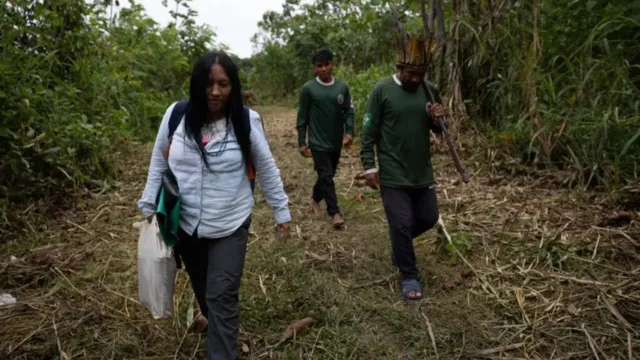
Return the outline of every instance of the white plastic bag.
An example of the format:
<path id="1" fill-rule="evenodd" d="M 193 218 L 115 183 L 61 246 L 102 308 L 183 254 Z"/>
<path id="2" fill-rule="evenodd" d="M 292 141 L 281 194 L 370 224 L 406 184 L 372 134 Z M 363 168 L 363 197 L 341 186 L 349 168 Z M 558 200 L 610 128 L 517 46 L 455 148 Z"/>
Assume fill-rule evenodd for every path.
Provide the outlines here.
<path id="1" fill-rule="evenodd" d="M 171 316 L 173 308 L 173 299 L 176 271 L 176 263 L 170 247 L 166 246 L 162 239 L 154 216 L 151 223 L 146 220 L 133 225 L 140 230 L 140 235 L 138 243 L 138 289 L 140 302 L 150 310 L 154 319 L 159 319 Z"/>
<path id="2" fill-rule="evenodd" d="M 1 294 L 0 297 L 0 307 L 6 305 L 15 304 L 17 300 L 10 294 Z"/>

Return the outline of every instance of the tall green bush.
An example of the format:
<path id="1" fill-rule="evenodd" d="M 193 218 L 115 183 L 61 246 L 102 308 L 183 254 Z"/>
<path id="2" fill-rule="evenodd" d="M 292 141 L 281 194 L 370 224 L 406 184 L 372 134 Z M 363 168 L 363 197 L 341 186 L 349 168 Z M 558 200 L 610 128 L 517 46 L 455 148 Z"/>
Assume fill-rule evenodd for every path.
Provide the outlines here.
<path id="1" fill-rule="evenodd" d="M 44 196 L 63 195 L 74 187 L 101 184 L 114 175 L 115 153 L 127 139 L 150 140 L 154 138 L 161 117 L 169 103 L 185 96 L 186 83 L 194 59 L 213 46 L 214 34 L 210 30 L 183 23 L 162 28 L 145 14 L 142 7 L 134 4 L 120 10 L 117 18 L 110 18 L 110 4 L 91 4 L 84 0 L 52 0 L 38 1 L 16 0 L 0 5 L 0 128 L 0 205 L 2 220 L 6 221 L 6 209 L 12 204 Z"/>
<path id="2" fill-rule="evenodd" d="M 363 119 L 369 96 L 377 82 L 385 77 L 390 76 L 394 73 L 394 67 L 392 63 L 381 65 L 371 65 L 368 69 L 358 72 L 354 71 L 352 67 L 340 67 L 336 69 L 335 76 L 344 80 L 348 83 L 354 107 L 355 115 L 355 128 L 356 136 L 360 136 L 363 123 Z"/>
<path id="3" fill-rule="evenodd" d="M 636 179 L 640 153 L 640 1 L 510 0 L 496 2 L 484 0 L 444 0 L 447 51 L 442 62 L 437 58 L 436 79 L 440 80 L 441 92 L 456 101 L 456 107 L 467 107 L 468 123 L 496 141 L 494 145 L 506 155 L 516 157 L 534 154 L 537 163 L 552 168 L 572 168 L 583 184 L 615 185 Z M 301 2 L 290 0 L 283 5 L 282 12 L 267 12 L 253 41 L 263 49 L 254 56 L 255 63 L 249 81 L 265 99 L 294 98 L 303 82 L 312 76 L 309 58 L 318 49 L 328 47 L 336 53 L 336 74 L 350 83 L 359 115 L 376 78 L 393 72 L 394 41 L 388 6 L 392 1 L 406 16 L 403 20 L 409 30 L 416 31 L 420 28 L 419 0 L 354 0 Z"/>
<path id="4" fill-rule="evenodd" d="M 477 8 L 478 1 L 464 0 L 458 13 L 454 14 L 457 24 L 453 30 L 462 52 L 463 93 L 471 102 L 468 107 L 472 122 L 491 136 L 495 135 L 513 144 L 519 153 L 535 153 L 539 163 L 553 167 L 572 167 L 583 183 L 611 185 L 635 178 L 637 165 L 640 161 L 640 98 L 638 70 L 640 66 L 640 2 L 616 1 L 603 2 L 549 1 L 538 0 L 529 2 L 507 1 L 500 8 Z"/>

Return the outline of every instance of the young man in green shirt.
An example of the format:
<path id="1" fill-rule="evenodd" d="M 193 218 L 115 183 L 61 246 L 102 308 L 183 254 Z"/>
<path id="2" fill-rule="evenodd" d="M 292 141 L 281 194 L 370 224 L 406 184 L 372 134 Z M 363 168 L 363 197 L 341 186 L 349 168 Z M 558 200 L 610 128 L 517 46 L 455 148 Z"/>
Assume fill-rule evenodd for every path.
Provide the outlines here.
<path id="1" fill-rule="evenodd" d="M 402 277 L 402 295 L 411 300 L 423 298 L 423 290 L 416 264 L 413 239 L 432 228 L 439 219 L 438 205 L 430 152 L 430 132 L 440 133 L 442 129 L 437 125 L 434 116 L 440 117 L 445 115 L 438 92 L 434 85 L 424 81 L 429 56 L 423 38 L 402 34 L 397 41 L 397 71 L 395 75 L 380 80 L 375 86 L 369 98 L 363 124 L 361 148 L 361 159 L 368 185 L 381 191 L 382 200 L 388 222 L 391 245 L 392 262 L 399 270 Z M 416 50 L 411 52 L 404 49 Z M 376 154 L 378 162 L 376 167 Z"/>
<path id="2" fill-rule="evenodd" d="M 344 82 L 333 77 L 332 72 L 332 66 L 333 54 L 328 50 L 323 50 L 312 56 L 312 64 L 317 77 L 305 83 L 300 91 L 297 121 L 297 126 L 299 141 L 299 152 L 304 156 L 308 156 L 309 149 L 314 162 L 314 168 L 317 173 L 317 180 L 313 189 L 311 204 L 312 210 L 317 214 L 321 213 L 320 203 L 323 199 L 326 204 L 327 212 L 332 219 L 334 228 L 339 229 L 344 226 L 344 218 L 339 208 L 335 189 L 334 178 L 341 154 L 342 147 L 351 143 L 354 136 L 354 128 L 353 124 L 354 112 L 348 85 Z M 307 145 L 307 131 L 309 140 Z"/>

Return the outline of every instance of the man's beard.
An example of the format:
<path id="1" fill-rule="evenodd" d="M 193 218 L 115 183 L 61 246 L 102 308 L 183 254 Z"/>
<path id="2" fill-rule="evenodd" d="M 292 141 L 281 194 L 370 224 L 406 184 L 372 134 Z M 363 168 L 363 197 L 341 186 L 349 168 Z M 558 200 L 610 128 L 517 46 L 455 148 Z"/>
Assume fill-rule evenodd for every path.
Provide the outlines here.
<path id="1" fill-rule="evenodd" d="M 419 82 L 402 82 L 402 88 L 407 91 L 413 93 L 415 93 L 417 90 L 420 84 Z"/>

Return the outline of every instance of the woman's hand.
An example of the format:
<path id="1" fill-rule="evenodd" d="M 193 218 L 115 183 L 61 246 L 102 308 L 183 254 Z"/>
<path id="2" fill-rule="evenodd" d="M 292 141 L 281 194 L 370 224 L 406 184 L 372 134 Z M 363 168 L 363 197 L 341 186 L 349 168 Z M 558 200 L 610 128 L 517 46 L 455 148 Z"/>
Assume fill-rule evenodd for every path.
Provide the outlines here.
<path id="1" fill-rule="evenodd" d="M 276 226 L 277 236 L 278 238 L 286 242 L 289 236 L 289 223 L 281 223 L 283 224 L 279 224 Z"/>

